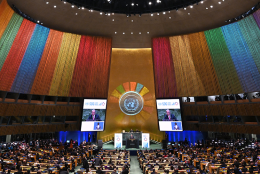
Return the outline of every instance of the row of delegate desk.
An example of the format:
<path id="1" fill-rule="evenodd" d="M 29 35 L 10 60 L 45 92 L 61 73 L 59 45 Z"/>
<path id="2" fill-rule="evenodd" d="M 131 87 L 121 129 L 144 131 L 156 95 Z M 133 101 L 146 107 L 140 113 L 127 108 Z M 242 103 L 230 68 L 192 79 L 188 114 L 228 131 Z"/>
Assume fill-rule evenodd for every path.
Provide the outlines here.
<path id="1" fill-rule="evenodd" d="M 200 170 L 206 169 L 209 170 L 209 173 L 217 173 L 217 169 L 219 174 L 226 174 L 227 172 L 227 168 L 220 168 L 221 164 L 213 164 L 205 160 L 208 159 L 210 157 L 212 160 L 212 157 L 216 157 L 216 154 L 222 150 L 216 150 L 213 155 L 209 153 L 211 149 L 209 147 L 206 154 L 197 154 L 201 157 L 193 160 L 194 164 L 194 166 L 197 166 L 197 163 L 199 163 Z M 174 150 L 174 155 L 175 155 L 183 161 L 186 159 L 190 160 L 193 157 L 186 154 L 184 154 L 180 151 Z M 139 162 L 144 174 L 149 174 L 153 171 L 147 170 L 150 168 L 145 165 L 148 163 L 142 163 L 143 159 L 141 158 L 139 158 Z M 230 167 L 231 171 L 233 169 L 234 159 L 236 159 L 238 158 L 238 154 L 233 156 L 233 159 L 228 159 L 226 163 L 227 167 Z M 164 166 L 166 170 L 169 170 L 169 173 L 173 173 L 175 171 L 170 170 L 169 162 L 167 163 L 158 163 L 160 165 Z M 162 170 L 158 170 L 159 167 L 158 166 L 154 166 L 155 169 L 158 174 L 160 173 L 164 173 L 164 171 Z M 184 169 L 186 170 L 178 170 L 179 173 L 188 173 L 189 169 Z M 173 157 L 164 157 L 166 158 L 161 157 L 161 158 L 165 159 L 169 159 L 167 160 L 170 161 L 174 160 Z M 153 163 L 153 160 L 149 160 L 149 164 L 151 165 L 155 165 L 156 163 Z M 249 162 L 251 158 L 247 157 L 245 160 L 247 164 Z M 144 153 L 144 150 L 143 153 L 145 155 L 150 155 L 154 153 L 156 152 L 148 153 Z M 199 170 L 194 170 L 193 173 L 199 173 Z M 180 162 L 177 164 L 184 165 L 184 162 Z M 249 170 L 250 165 L 248 165 L 245 167 Z M 253 173 L 258 173 L 258 171 L 253 171 Z M 260 161 L 258 161 L 258 165 L 260 165 Z M 162 156 L 163 154 L 163 152 L 159 152 L 161 153 Z M 258 158 L 260 158 L 260 155 L 258 155 Z M 240 170 L 243 167 L 239 167 Z"/>
<path id="2" fill-rule="evenodd" d="M 46 169 L 51 169 L 52 171 L 52 173 L 54 173 L 58 174 L 59 172 L 54 165 L 54 163 L 50 163 L 50 160 L 41 158 L 42 157 L 46 154 L 50 157 L 53 157 L 53 152 L 50 150 L 44 150 L 40 149 L 37 151 L 29 151 L 30 154 L 32 154 L 29 159 L 29 161 L 31 158 L 31 161 L 27 162 L 27 165 L 21 165 L 21 167 L 22 171 L 27 172 L 27 170 L 30 170 L 32 166 L 36 166 L 35 167 L 39 164 L 41 167 L 41 171 L 48 170 Z M 82 158 L 85 157 L 85 153 L 82 157 L 80 156 L 66 155 L 66 157 L 73 157 L 74 159 L 73 163 L 75 164 L 75 167 L 82 163 Z M 85 150 L 87 157 L 91 156 L 93 153 L 92 146 L 90 145 L 82 147 L 87 150 Z M 15 161 L 13 159 L 4 159 L 3 162 L 7 165 L 15 165 Z M 28 160 L 28 159 L 25 155 L 21 153 L 21 156 L 16 157 L 21 161 L 26 160 Z M 68 165 L 70 170 L 72 169 L 72 162 L 70 161 L 65 161 Z M 38 159 L 39 163 L 36 163 L 36 154 L 40 154 L 39 155 L 40 158 Z M 61 169 L 65 167 L 65 164 L 59 164 L 59 165 Z M 59 158 L 60 157 L 55 157 L 55 160 L 52 161 L 57 162 Z M 54 148 L 54 151 L 58 151 L 61 149 L 57 148 Z M 13 173 L 17 172 L 17 170 L 11 170 L 11 173 Z M 2 167 L 0 164 L 0 170 L 2 170 L 1 167 Z M 32 173 L 38 173 L 36 172 L 29 172 Z M 0 153 L 0 157 L 2 154 L 3 153 Z M 10 156 L 10 158 L 14 157 L 12 156 Z"/>
<path id="3" fill-rule="evenodd" d="M 30 151 L 31 155 L 32 153 L 31 159 L 35 161 L 35 162 L 27 162 L 27 165 L 22 165 L 21 168 L 24 174 L 25 173 L 33 167 L 31 166 L 37 167 L 38 164 L 40 164 L 41 168 L 41 171 L 44 171 L 48 169 L 51 169 L 52 173 L 55 174 L 59 174 L 59 170 L 57 170 L 53 163 L 50 163 L 50 160 L 44 159 L 39 158 L 39 163 L 37 163 L 36 162 L 36 154 L 38 153 L 41 158 L 44 154 L 48 154 L 51 156 L 53 155 L 52 151 L 39 149 L 39 151 Z M 123 165 L 118 166 L 117 164 L 116 167 L 117 167 L 119 172 L 121 172 L 123 168 L 123 166 L 125 162 L 129 162 L 130 164 L 130 158 L 126 159 L 118 159 L 118 154 L 114 154 L 116 155 L 111 155 L 111 157 L 106 157 L 102 158 L 107 162 L 102 163 L 103 167 L 106 168 L 109 166 L 108 161 L 109 163 L 110 158 L 115 165 L 118 161 Z M 82 157 L 78 156 L 66 155 L 66 157 L 70 157 L 72 156 L 74 159 L 75 167 L 82 163 Z M 4 162 L 8 165 L 14 165 L 15 161 L 14 160 L 4 159 Z M 105 155 L 108 153 L 113 151 L 114 150 L 110 151 L 100 152 L 98 156 Z M 101 171 L 105 172 L 103 173 L 109 174 L 113 172 L 113 170 L 109 170 L 105 169 Z M 81 169 L 77 172 L 80 174 L 86 174 L 86 170 L 85 169 Z M 22 161 L 23 160 L 27 159 L 22 153 L 21 156 L 17 158 Z M 87 151 L 87 156 L 88 156 L 92 155 L 92 149 Z M 67 162 L 68 165 L 71 171 L 72 168 L 72 162 Z M 65 167 L 65 164 L 59 164 L 59 165 L 61 169 Z M 91 169 L 91 172 L 94 174 L 96 173 L 96 169 Z M 17 172 L 17 170 L 11 170 L 11 174 Z M 93 161 L 89 161 L 89 166 L 92 166 Z M 37 174 L 37 172 L 29 172 L 32 174 Z M 58 161 L 58 156 L 57 159 L 55 158 L 54 162 Z M 95 166 L 95 168 L 102 167 L 102 166 Z M 1 164 L 0 166 L 0 171 L 1 169 Z M 128 154 L 130 155 L 129 151 Z"/>

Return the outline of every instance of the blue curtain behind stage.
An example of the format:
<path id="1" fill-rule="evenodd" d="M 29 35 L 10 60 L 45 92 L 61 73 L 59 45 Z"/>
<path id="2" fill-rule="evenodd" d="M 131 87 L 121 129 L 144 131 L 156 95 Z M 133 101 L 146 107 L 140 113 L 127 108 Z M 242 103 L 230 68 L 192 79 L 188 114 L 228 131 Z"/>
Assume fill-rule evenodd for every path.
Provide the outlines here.
<path id="1" fill-rule="evenodd" d="M 71 139 L 75 141 L 76 139 L 79 143 L 85 140 L 88 142 L 88 134 L 90 133 L 91 135 L 91 142 L 92 140 L 93 134 L 97 134 L 96 132 L 89 132 L 73 131 L 60 131 L 58 137 L 59 141 L 66 142 L 67 140 L 71 140 Z"/>
<path id="2" fill-rule="evenodd" d="M 204 133 L 199 131 L 185 131 L 181 132 L 166 132 L 168 135 L 168 141 L 172 142 L 183 141 L 184 141 L 186 137 L 189 142 L 194 144 L 194 143 L 198 141 L 196 140 L 200 140 L 204 139 L 204 141 L 207 137 L 207 133 L 205 131 Z"/>

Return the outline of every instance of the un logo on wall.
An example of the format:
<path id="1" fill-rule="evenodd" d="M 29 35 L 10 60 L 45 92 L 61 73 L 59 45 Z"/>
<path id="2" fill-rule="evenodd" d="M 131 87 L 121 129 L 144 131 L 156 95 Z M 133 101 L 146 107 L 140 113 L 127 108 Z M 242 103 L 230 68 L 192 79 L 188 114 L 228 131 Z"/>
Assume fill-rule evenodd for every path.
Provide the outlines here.
<path id="1" fill-rule="evenodd" d="M 119 101 L 119 106 L 122 112 L 128 115 L 135 115 L 139 113 L 143 108 L 143 100 L 142 96 L 138 93 L 133 91 L 129 91 L 129 92 L 124 93 L 121 97 Z"/>

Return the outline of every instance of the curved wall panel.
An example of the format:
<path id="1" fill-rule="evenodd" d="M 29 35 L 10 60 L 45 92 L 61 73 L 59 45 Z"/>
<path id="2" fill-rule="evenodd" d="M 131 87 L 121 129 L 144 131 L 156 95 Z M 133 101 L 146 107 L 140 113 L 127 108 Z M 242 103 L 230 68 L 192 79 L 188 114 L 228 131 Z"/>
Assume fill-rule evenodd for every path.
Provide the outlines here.
<path id="1" fill-rule="evenodd" d="M 179 36 L 158 38 L 153 38 L 153 48 L 156 92 L 157 98 L 177 97 L 186 96 L 204 96 L 228 94 L 249 92 L 260 91 L 260 56 L 259 52 L 260 44 L 260 12 L 259 10 L 252 15 L 238 22 L 214 29 L 202 32 Z M 165 95 L 165 91 L 171 93 L 166 91 L 177 91 L 172 95 Z"/>
<path id="2" fill-rule="evenodd" d="M 110 38 L 86 36 L 56 31 L 31 22 L 14 13 L 5 0 L 3 0 L 0 6 L 0 90 L 5 91 L 10 91 L 18 93 L 28 93 L 45 95 L 102 98 L 107 98 L 109 72 L 111 52 L 111 44 L 112 40 Z"/>

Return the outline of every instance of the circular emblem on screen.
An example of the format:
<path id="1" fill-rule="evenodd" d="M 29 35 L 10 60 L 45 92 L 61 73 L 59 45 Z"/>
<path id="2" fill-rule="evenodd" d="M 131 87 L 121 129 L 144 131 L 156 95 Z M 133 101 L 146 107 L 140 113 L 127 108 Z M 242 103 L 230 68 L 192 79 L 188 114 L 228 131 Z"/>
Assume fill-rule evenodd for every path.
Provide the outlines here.
<path id="1" fill-rule="evenodd" d="M 142 96 L 138 93 L 133 91 L 129 91 L 129 92 L 124 93 L 121 97 L 119 101 L 119 106 L 123 113 L 127 114 L 128 115 L 135 115 L 139 113 L 143 108 L 143 100 Z"/>

